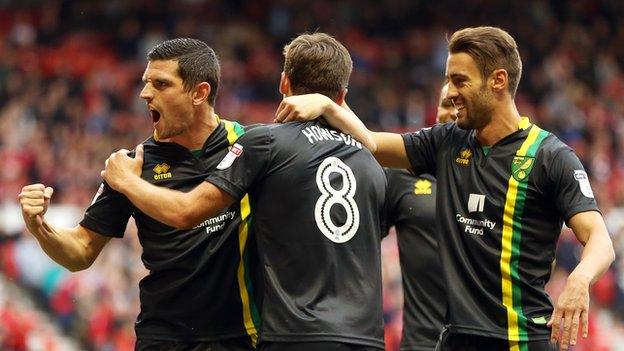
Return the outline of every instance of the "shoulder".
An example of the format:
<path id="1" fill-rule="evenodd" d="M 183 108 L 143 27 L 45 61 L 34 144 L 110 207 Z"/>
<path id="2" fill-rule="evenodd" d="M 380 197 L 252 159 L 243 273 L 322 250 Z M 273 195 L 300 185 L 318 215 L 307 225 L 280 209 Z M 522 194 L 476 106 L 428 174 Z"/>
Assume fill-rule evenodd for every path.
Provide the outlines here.
<path id="1" fill-rule="evenodd" d="M 389 168 L 384 168 L 384 171 L 389 182 L 390 181 L 400 179 L 405 177 L 416 178 L 412 173 L 405 169 Z"/>
<path id="2" fill-rule="evenodd" d="M 442 124 L 437 124 L 431 127 L 423 128 L 417 131 L 405 134 L 404 133 L 404 138 L 418 138 L 427 137 L 440 140 L 443 140 L 450 137 L 455 138 L 465 138 L 470 136 L 471 131 L 462 129 L 455 123 L 444 123 Z"/>
<path id="3" fill-rule="evenodd" d="M 271 134 L 272 126 L 274 125 L 268 124 L 256 124 L 249 126 L 244 127 L 244 135 L 243 133 L 237 141 L 245 143 L 251 140 L 256 141 L 264 139 L 268 139 Z"/>
<path id="4" fill-rule="evenodd" d="M 555 135 L 549 132 L 544 130 L 547 134 L 543 140 L 540 147 L 539 154 L 544 162 L 549 163 L 554 160 L 564 155 L 569 154 L 575 154 L 573 149 L 561 140 Z"/>

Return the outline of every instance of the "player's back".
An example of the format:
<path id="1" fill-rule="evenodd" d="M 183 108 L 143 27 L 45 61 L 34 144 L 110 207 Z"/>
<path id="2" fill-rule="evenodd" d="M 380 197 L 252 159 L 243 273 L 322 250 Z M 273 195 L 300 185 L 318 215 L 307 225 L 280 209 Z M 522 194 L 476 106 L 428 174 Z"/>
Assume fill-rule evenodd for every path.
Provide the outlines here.
<path id="1" fill-rule="evenodd" d="M 383 209 L 386 189 L 386 181 L 383 171 L 368 150 L 350 136 L 335 131 L 317 121 L 303 123 L 297 122 L 256 128 L 240 139 L 242 165 L 240 177 L 244 178 L 257 171 L 247 183 L 253 215 L 252 224 L 257 240 L 264 282 L 261 340 L 278 342 L 333 341 L 360 344 L 383 348 L 383 336 L 380 257 L 381 214 Z M 228 176 L 237 179 L 236 171 Z"/>

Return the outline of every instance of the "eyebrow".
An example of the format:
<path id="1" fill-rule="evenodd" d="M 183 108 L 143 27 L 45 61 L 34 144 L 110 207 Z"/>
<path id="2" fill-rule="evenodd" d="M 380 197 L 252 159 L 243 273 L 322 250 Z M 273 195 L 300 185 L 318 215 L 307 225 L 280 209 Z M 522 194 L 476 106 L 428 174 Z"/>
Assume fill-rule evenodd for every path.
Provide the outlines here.
<path id="1" fill-rule="evenodd" d="M 457 78 L 462 78 L 467 79 L 468 77 L 467 75 L 460 73 L 454 73 L 447 77 L 447 82 L 449 78 L 450 79 Z"/>
<path id="2" fill-rule="evenodd" d="M 170 79 L 162 77 L 152 77 L 151 80 L 154 81 L 161 82 L 169 84 L 173 84 L 173 81 Z M 143 76 L 142 79 L 143 83 L 147 83 L 148 80 L 147 77 Z"/>

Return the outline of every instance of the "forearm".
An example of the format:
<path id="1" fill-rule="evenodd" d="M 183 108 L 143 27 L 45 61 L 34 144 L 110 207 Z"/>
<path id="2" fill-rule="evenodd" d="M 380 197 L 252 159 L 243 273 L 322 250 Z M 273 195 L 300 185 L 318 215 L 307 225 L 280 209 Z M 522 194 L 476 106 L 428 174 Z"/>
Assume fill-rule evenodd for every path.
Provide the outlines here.
<path id="1" fill-rule="evenodd" d="M 360 142 L 374 154 L 377 149 L 377 145 L 371 131 L 369 131 L 362 121 L 356 116 L 346 104 L 344 106 L 340 106 L 333 102 L 325 108 L 325 112 L 323 115 L 328 123 L 334 128 L 339 130 L 346 134 L 350 135 Z"/>
<path id="2" fill-rule="evenodd" d="M 590 236 L 582 252 L 581 259 L 579 263 L 570 275 L 571 276 L 578 276 L 585 277 L 591 283 L 595 282 L 601 276 L 605 273 L 614 260 L 615 256 L 611 240 L 607 234 L 597 233 Z"/>
<path id="3" fill-rule="evenodd" d="M 93 262 L 92 256 L 87 245 L 80 238 L 77 228 L 55 228 L 44 220 L 38 224 L 33 222 L 27 223 L 27 228 L 36 239 L 44 252 L 55 262 L 73 272 L 88 268 Z"/>
<path id="4" fill-rule="evenodd" d="M 409 169 L 411 166 L 408 159 L 402 136 L 396 133 L 374 132 L 370 131 L 356 115 L 351 110 L 345 103 L 342 107 L 333 103 L 327 106 L 325 116 L 328 123 L 333 127 L 351 135 L 358 140 L 367 148 L 368 148 L 377 160 L 382 166 L 396 168 L 404 168 Z"/>
<path id="5" fill-rule="evenodd" d="M 150 217 L 170 226 L 177 228 L 187 228 L 199 223 L 204 219 L 210 216 L 214 216 L 218 213 L 218 209 L 214 209 L 209 206 L 201 206 L 199 200 L 187 193 L 153 185 L 137 176 L 133 176 L 127 181 L 122 189 L 119 189 L 137 208 Z"/>

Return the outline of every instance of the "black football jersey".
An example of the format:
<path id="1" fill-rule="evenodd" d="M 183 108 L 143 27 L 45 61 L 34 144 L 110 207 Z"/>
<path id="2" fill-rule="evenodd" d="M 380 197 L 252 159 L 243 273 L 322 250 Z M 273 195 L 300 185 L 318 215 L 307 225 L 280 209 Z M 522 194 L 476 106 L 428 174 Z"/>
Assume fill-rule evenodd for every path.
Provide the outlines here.
<path id="1" fill-rule="evenodd" d="M 251 265 L 255 260 L 255 250 L 248 232 L 248 223 L 251 218 L 249 211 L 249 198 L 245 197 L 219 214 L 188 230 L 177 230 L 153 219 L 136 209 L 124 195 L 103 184 L 81 222 L 82 226 L 102 235 L 113 237 L 122 237 L 130 216 L 134 217 L 138 230 L 139 239 L 143 248 L 142 259 L 149 273 L 139 284 L 141 310 L 135 326 L 137 338 L 182 341 L 211 341 L 246 335 L 256 339 L 259 317 L 252 294 Z M 144 163 L 141 177 L 152 184 L 182 191 L 189 191 L 202 182 L 228 152 L 229 148 L 245 131 L 238 123 L 221 120 L 219 124 L 206 141 L 198 158 L 186 148 L 174 143 L 163 143 L 150 138 L 144 142 Z"/>
<path id="2" fill-rule="evenodd" d="M 437 179 L 437 210 L 440 227 L 440 251 L 448 295 L 448 319 L 451 331 L 488 336 L 516 341 L 548 340 L 551 331 L 546 325 L 554 308 L 543 287 L 549 279 L 557 241 L 563 222 L 579 212 L 598 210 L 585 170 L 574 152 L 556 137 L 523 118 L 518 130 L 499 141 L 486 154 L 475 137 L 474 131 L 464 130 L 453 123 L 441 125 L 404 135 L 405 146 L 413 169 L 416 173 L 433 173 Z"/>
<path id="3" fill-rule="evenodd" d="M 396 229 L 401 269 L 404 300 L 403 313 L 403 327 L 400 347 L 402 351 L 430 351 L 434 349 L 444 325 L 446 306 L 446 293 L 437 242 L 439 234 L 438 223 L 436 216 L 436 179 L 429 174 L 414 176 L 408 170 L 386 169 L 388 184 L 387 198 L 388 224 Z"/>
<path id="4" fill-rule="evenodd" d="M 386 185 L 384 173 L 369 151 L 352 137 L 329 128 L 318 121 L 304 123 L 296 122 L 258 127 L 241 137 L 218 167 L 224 171 L 213 173 L 206 179 L 239 200 L 248 191 L 253 215 L 252 229 L 257 241 L 264 287 L 260 341 L 283 342 L 330 341 L 366 345 L 379 348 L 384 348 L 383 333 L 380 258 L 380 240 Z"/>

